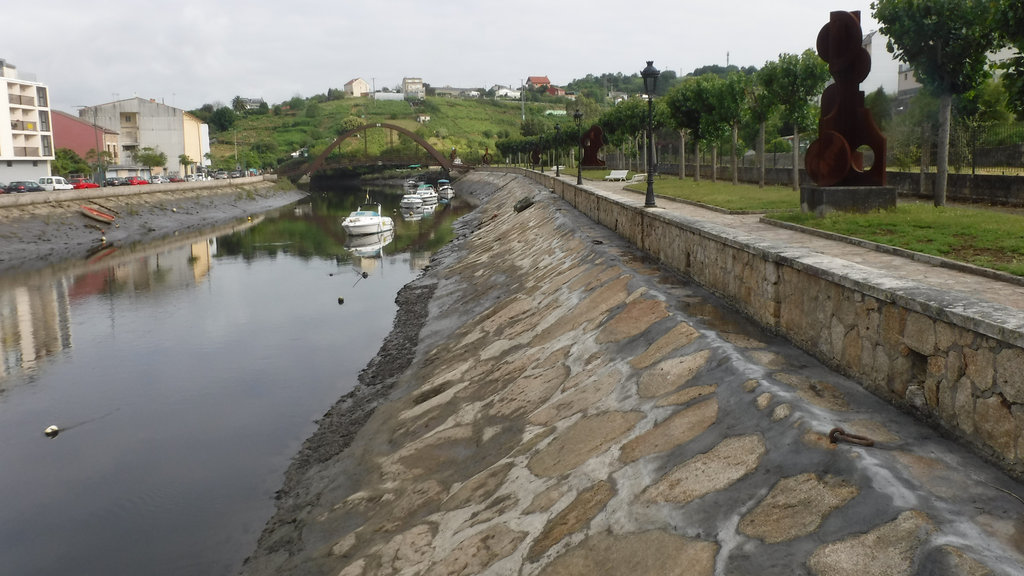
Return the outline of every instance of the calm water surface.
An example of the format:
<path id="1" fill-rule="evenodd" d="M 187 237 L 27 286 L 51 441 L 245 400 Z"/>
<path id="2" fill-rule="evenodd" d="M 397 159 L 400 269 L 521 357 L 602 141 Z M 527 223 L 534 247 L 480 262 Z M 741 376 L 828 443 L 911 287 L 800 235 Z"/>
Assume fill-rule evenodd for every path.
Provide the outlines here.
<path id="1" fill-rule="evenodd" d="M 350 389 L 391 328 L 397 290 L 418 275 L 434 250 L 448 240 L 445 225 L 467 210 L 455 202 L 423 217 L 404 218 L 395 210 L 396 234 L 381 253 L 357 257 L 339 222 L 369 194 L 383 203 L 387 213 L 397 208 L 402 190 L 356 188 L 318 192 L 299 204 L 222 231 L 151 246 L 118 248 L 95 254 L 90 262 L 65 263 L 29 276 L 0 276 L 0 575 L 80 574 L 223 575 L 235 573 L 273 511 L 273 495 L 289 462 L 331 404 Z M 61 427 L 55 439 L 42 434 L 49 424 Z"/>

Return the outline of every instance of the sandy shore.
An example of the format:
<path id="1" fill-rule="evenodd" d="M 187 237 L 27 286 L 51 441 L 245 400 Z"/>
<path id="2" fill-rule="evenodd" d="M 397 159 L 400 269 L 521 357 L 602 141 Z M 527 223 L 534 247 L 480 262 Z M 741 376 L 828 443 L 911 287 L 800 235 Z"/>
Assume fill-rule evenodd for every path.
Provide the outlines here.
<path id="1" fill-rule="evenodd" d="M 42 203 L 25 206 L 11 206 L 0 208 L 0 274 L 34 270 L 62 261 L 85 258 L 104 246 L 123 246 L 159 239 L 165 236 L 217 226 L 294 202 L 306 194 L 296 189 L 279 189 L 270 181 L 253 184 L 235 185 L 212 189 L 151 192 L 137 195 L 76 201 Z M 83 215 L 81 205 L 89 205 L 117 215 L 116 226 L 104 225 Z"/>

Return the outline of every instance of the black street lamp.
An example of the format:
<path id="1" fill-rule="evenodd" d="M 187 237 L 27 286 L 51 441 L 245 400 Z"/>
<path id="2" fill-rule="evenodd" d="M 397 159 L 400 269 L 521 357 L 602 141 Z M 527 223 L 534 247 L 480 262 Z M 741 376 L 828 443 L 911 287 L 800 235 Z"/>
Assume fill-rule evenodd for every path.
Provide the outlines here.
<path id="1" fill-rule="evenodd" d="M 648 104 L 648 137 L 650 146 L 648 153 L 647 188 L 644 208 L 656 207 L 653 183 L 654 183 L 654 175 L 653 154 L 654 150 L 653 131 L 653 99 L 658 77 L 660 73 L 653 65 L 653 61 L 647 61 L 647 66 L 642 70 L 641 75 L 643 79 L 645 92 L 647 96 Z"/>
<path id="2" fill-rule="evenodd" d="M 555 130 L 555 150 L 556 152 L 555 159 L 556 177 L 560 177 L 560 168 L 559 164 L 560 156 L 560 125 L 556 123 Z"/>
<path id="3" fill-rule="evenodd" d="M 582 150 L 581 129 L 581 125 L 583 117 L 583 113 L 578 107 L 573 114 L 573 118 L 577 127 L 577 142 L 578 146 L 577 157 L 577 185 L 582 185 L 581 168 L 582 170 Z"/>

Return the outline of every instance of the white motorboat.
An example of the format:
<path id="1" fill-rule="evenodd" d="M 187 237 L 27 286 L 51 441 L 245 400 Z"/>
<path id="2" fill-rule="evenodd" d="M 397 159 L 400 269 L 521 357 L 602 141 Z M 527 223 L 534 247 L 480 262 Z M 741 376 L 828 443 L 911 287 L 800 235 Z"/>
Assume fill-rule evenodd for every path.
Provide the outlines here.
<path id="1" fill-rule="evenodd" d="M 409 209 L 411 210 L 421 208 L 423 205 L 423 200 L 419 195 L 415 193 L 404 194 L 400 202 L 400 207 L 404 209 Z"/>
<path id="2" fill-rule="evenodd" d="M 417 189 L 416 193 L 422 201 L 424 206 L 438 203 L 438 194 L 432 185 L 428 184 L 420 184 Z"/>
<path id="3" fill-rule="evenodd" d="M 455 196 L 455 192 L 449 180 L 443 179 L 438 181 L 438 186 L 437 193 L 440 200 L 449 200 Z"/>
<path id="4" fill-rule="evenodd" d="M 361 206 L 358 210 L 353 212 L 342 221 L 342 226 L 347 235 L 354 236 L 372 234 L 376 234 L 394 229 L 394 223 L 391 218 L 381 215 L 381 208 L 380 204 L 374 204 L 375 210 L 367 209 Z"/>

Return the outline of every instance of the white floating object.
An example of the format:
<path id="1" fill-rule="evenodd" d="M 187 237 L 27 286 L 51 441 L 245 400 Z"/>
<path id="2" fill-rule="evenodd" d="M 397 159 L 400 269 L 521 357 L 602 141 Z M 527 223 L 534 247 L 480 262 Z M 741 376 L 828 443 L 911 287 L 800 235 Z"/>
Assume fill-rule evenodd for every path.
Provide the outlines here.
<path id="1" fill-rule="evenodd" d="M 60 431 L 59 427 L 55 425 L 49 425 L 44 431 L 44 435 L 50 438 L 56 437 Z"/>

